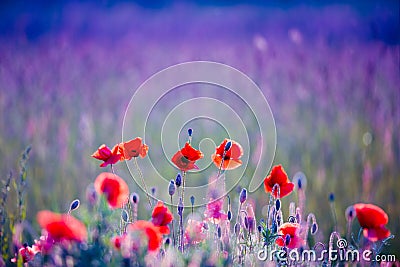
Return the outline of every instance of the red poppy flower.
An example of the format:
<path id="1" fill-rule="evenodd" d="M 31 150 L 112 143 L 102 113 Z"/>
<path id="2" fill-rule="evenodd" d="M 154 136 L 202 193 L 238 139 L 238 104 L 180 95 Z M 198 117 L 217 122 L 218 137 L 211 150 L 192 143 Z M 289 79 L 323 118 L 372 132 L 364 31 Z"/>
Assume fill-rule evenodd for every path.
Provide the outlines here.
<path id="1" fill-rule="evenodd" d="M 299 236 L 300 226 L 298 223 L 290 223 L 288 222 L 281 225 L 278 233 L 281 237 L 277 238 L 275 243 L 279 246 L 283 247 L 285 246 L 291 249 L 296 248 L 298 248 L 304 245 L 305 241 Z M 288 243 L 286 242 L 289 241 Z"/>
<path id="2" fill-rule="evenodd" d="M 170 229 L 167 225 L 173 220 L 173 216 L 169 209 L 162 203 L 164 202 L 159 201 L 153 210 L 152 215 L 152 221 L 155 226 L 159 227 L 159 229 L 160 233 L 164 234 L 168 234 L 170 233 Z"/>
<path id="3" fill-rule="evenodd" d="M 284 197 L 292 192 L 294 188 L 294 184 L 290 181 L 286 173 L 281 165 L 278 165 L 273 167 L 270 174 L 264 180 L 264 186 L 266 193 L 270 192 L 271 193 L 275 184 L 279 184 L 280 198 Z M 275 190 L 274 193 L 274 197 L 276 198 L 278 194 L 277 190 Z"/>
<path id="4" fill-rule="evenodd" d="M 138 157 L 139 155 L 142 159 L 143 158 L 147 155 L 148 150 L 148 146 L 146 144 L 142 143 L 142 138 L 138 137 L 134 139 L 127 142 L 123 143 L 123 147 L 124 155 L 125 160 L 129 160 L 133 157 Z"/>
<path id="5" fill-rule="evenodd" d="M 118 176 L 112 173 L 101 173 L 96 179 L 94 183 L 95 190 L 99 194 L 104 194 L 107 200 L 110 207 L 113 208 L 121 208 L 123 204 L 127 202 L 129 194 L 129 190 L 128 186 L 124 180 Z"/>
<path id="6" fill-rule="evenodd" d="M 80 221 L 75 218 L 71 215 L 67 214 L 59 214 L 46 210 L 38 212 L 37 216 L 37 220 L 41 228 L 46 230 L 51 238 L 55 241 L 60 241 L 65 240 L 76 241 L 80 242 L 87 239 L 87 231 L 85 225 Z"/>
<path id="7" fill-rule="evenodd" d="M 211 157 L 214 163 L 217 167 L 218 168 L 220 168 L 222 159 L 223 159 L 223 161 L 221 169 L 224 170 L 231 170 L 241 166 L 242 162 L 240 159 L 243 154 L 243 150 L 240 144 L 232 140 L 225 139 L 220 145 L 220 146 L 216 148 L 216 152 Z M 225 152 L 225 148 L 226 145 L 229 140 L 231 143 L 231 145 L 230 149 Z"/>
<path id="8" fill-rule="evenodd" d="M 363 229 L 363 233 L 366 238 L 373 242 L 387 238 L 390 234 L 390 232 L 385 226 L 388 222 L 388 215 L 379 207 L 375 205 L 371 204 L 358 203 L 353 205 L 356 212 L 356 215 L 360 224 Z"/>
<path id="9" fill-rule="evenodd" d="M 198 168 L 195 164 L 195 162 L 199 159 L 203 157 L 203 153 L 201 151 L 194 149 L 187 141 L 184 148 L 183 148 L 179 151 L 172 157 L 172 161 L 179 169 L 183 171 L 187 171 L 193 169 L 198 169 Z"/>
<path id="10" fill-rule="evenodd" d="M 152 222 L 141 220 L 139 220 L 134 223 L 129 225 L 127 230 L 130 232 L 140 231 L 146 235 L 148 242 L 148 250 L 151 251 L 158 251 L 161 245 L 162 238 L 162 234 L 160 233 L 159 228 L 155 226 Z"/>
<path id="11" fill-rule="evenodd" d="M 114 146 L 112 150 L 109 148 L 104 144 L 99 147 L 97 151 L 92 154 L 91 156 L 99 160 L 101 160 L 104 162 L 99 166 L 101 167 L 105 167 L 110 164 L 114 164 L 123 159 L 122 147 L 118 144 Z"/>

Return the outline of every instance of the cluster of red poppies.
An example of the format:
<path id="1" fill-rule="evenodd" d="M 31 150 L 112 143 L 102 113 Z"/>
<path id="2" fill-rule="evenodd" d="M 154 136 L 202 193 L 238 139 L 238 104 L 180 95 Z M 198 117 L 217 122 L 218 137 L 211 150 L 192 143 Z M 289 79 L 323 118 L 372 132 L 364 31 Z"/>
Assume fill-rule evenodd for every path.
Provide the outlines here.
<path id="1" fill-rule="evenodd" d="M 86 242 L 88 238 L 88 233 L 85 225 L 69 213 L 65 214 L 59 214 L 44 210 L 37 213 L 37 220 L 40 226 L 44 230 L 43 235 L 32 247 L 25 245 L 19 249 L 19 256 L 26 262 L 30 261 L 38 253 L 48 253 L 54 244 L 62 242 Z M 162 244 L 163 236 L 170 234 L 169 225 L 174 219 L 170 210 L 160 201 L 153 209 L 151 219 L 147 221 L 134 219 L 129 222 L 124 233 L 113 237 L 111 242 L 117 250 L 134 251 L 138 249 L 144 238 L 148 244 L 147 248 L 149 252 L 157 252 Z M 353 210 L 363 230 L 365 238 L 373 242 L 389 237 L 390 231 L 385 227 L 388 222 L 388 215 L 380 208 L 371 204 L 358 203 L 353 205 Z M 97 194 L 105 197 L 110 209 L 123 208 L 130 199 L 128 185 L 123 179 L 114 173 L 105 172 L 98 175 L 94 183 L 94 187 Z M 148 151 L 148 146 L 143 143 L 142 138 L 138 137 L 127 142 L 118 144 L 111 149 L 103 145 L 91 156 L 102 161 L 101 167 L 138 156 L 145 157 Z M 243 154 L 243 150 L 239 143 L 226 139 L 216 148 L 215 152 L 211 157 L 215 165 L 221 170 L 229 170 L 239 167 L 243 163 L 240 159 Z M 264 180 L 264 190 L 277 200 L 290 194 L 294 189 L 294 184 L 289 179 L 287 174 L 281 165 L 273 167 L 270 173 Z M 286 247 L 290 249 L 302 247 L 306 242 L 303 235 L 300 235 L 302 224 L 295 222 L 286 222 L 279 225 L 275 244 L 281 247 Z M 203 153 L 192 147 L 188 141 L 183 148 L 172 157 L 172 162 L 183 172 L 198 168 L 195 162 L 203 157 Z M 207 221 L 198 221 L 189 219 L 183 237 L 185 244 L 196 244 L 201 242 L 207 237 L 206 230 Z M 224 199 L 213 200 L 206 207 L 204 215 L 211 222 L 217 224 L 222 221 L 230 220 L 232 216 L 229 210 L 227 215 L 223 210 Z M 246 207 L 246 224 L 255 224 L 256 220 L 251 205 Z M 240 197 L 240 204 L 247 200 L 247 191 L 243 190 Z M 17 260 L 17 254 L 13 261 Z"/>

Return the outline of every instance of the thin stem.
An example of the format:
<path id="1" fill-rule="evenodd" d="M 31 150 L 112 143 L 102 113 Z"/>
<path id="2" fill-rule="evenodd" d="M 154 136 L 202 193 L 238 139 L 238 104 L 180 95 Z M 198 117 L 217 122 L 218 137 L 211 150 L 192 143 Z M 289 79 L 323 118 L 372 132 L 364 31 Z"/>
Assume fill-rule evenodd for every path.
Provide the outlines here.
<path id="1" fill-rule="evenodd" d="M 174 226 L 174 218 L 172 221 L 172 227 L 173 243 L 174 248 L 176 245 L 175 235 Z M 172 208 L 173 206 L 173 199 L 171 194 L 170 197 Z"/>
<path id="2" fill-rule="evenodd" d="M 146 196 L 150 206 L 150 208 L 152 208 L 152 204 L 150 198 L 146 184 L 141 170 L 139 167 L 138 162 L 137 164 L 137 159 L 138 158 L 134 157 L 134 163 L 137 170 L 141 179 L 143 185 L 145 190 Z"/>
<path id="3" fill-rule="evenodd" d="M 182 188 L 181 195 L 183 206 L 184 204 L 184 199 L 185 183 L 186 172 L 185 170 L 182 174 Z"/>

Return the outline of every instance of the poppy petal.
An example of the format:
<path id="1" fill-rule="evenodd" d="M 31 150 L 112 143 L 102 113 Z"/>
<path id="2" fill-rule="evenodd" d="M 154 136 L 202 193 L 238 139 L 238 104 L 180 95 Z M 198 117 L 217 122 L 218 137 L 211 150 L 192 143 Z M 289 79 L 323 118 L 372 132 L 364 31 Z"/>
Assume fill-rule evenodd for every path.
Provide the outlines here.
<path id="1" fill-rule="evenodd" d="M 388 216 L 384 210 L 383 210 L 379 207 L 375 205 L 371 204 L 358 203 L 353 205 L 356 212 L 356 215 L 359 221 L 361 227 L 366 228 L 375 228 L 379 227 L 388 223 Z"/>

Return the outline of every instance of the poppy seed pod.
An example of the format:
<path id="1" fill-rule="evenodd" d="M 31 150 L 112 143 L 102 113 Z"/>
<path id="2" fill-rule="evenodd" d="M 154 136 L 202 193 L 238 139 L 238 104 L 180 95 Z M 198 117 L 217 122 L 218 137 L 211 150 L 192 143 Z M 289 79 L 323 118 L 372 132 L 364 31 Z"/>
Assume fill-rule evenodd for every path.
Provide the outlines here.
<path id="1" fill-rule="evenodd" d="M 176 189 L 174 180 L 171 180 L 169 186 L 168 191 L 170 196 L 172 196 L 176 193 L 175 192 Z"/>

